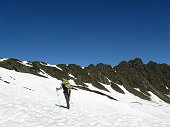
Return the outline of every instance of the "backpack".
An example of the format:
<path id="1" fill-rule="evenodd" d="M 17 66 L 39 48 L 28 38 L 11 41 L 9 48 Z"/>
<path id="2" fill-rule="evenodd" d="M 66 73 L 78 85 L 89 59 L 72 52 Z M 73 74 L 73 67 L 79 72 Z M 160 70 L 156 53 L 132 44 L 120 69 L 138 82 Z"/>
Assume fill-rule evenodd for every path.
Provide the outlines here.
<path id="1" fill-rule="evenodd" d="M 70 83 L 69 84 L 68 80 L 64 79 L 62 83 L 63 84 L 64 84 L 67 89 L 70 90 L 72 89 L 72 87 Z"/>

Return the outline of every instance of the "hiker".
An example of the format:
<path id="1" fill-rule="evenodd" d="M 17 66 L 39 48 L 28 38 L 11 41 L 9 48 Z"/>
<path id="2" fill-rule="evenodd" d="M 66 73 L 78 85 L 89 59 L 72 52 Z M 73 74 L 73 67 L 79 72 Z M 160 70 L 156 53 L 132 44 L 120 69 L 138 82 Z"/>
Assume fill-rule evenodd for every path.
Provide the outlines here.
<path id="1" fill-rule="evenodd" d="M 61 85 L 61 87 L 60 88 L 56 88 L 56 90 L 59 90 L 63 88 L 63 92 L 66 100 L 67 107 L 69 110 L 70 106 L 70 103 L 69 105 L 71 91 L 72 87 L 68 80 L 67 80 L 63 78 Z"/>

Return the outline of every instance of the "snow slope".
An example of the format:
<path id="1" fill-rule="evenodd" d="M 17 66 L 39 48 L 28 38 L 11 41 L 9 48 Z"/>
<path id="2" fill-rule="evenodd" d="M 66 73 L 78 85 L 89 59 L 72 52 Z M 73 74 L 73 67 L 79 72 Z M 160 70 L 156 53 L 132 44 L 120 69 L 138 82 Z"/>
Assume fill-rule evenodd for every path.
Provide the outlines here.
<path id="1" fill-rule="evenodd" d="M 163 102 L 161 100 L 151 93 L 153 98 L 151 102 L 140 99 L 129 93 L 123 88 L 126 94 L 124 95 L 116 92 L 108 87 L 111 93 L 106 92 L 120 101 L 111 100 L 104 96 L 86 91 L 80 90 L 72 90 L 71 97 L 71 109 L 69 110 L 63 107 L 66 105 L 62 90 L 56 92 L 56 87 L 60 86 L 61 81 L 51 77 L 45 78 L 25 73 L 21 73 L 1 68 L 0 69 L 0 127 L 65 127 L 128 127 L 170 127 L 170 105 Z M 91 89 L 97 89 L 93 87 L 89 85 Z"/>

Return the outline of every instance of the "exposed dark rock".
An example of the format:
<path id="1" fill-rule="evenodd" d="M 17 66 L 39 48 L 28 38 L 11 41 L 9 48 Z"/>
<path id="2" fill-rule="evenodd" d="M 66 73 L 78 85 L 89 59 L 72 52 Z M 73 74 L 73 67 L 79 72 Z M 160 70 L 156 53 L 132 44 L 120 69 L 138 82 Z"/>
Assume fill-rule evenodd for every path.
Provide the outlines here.
<path id="1" fill-rule="evenodd" d="M 84 70 L 81 66 L 74 64 L 69 64 L 67 68 L 68 68 L 68 72 L 71 74 L 76 78 L 83 82 L 87 83 L 91 83 L 92 82 L 91 78 L 88 74 L 86 70 Z"/>
<path id="2" fill-rule="evenodd" d="M 102 95 L 103 95 L 113 100 L 119 101 L 118 100 L 110 96 L 98 91 L 94 90 L 90 90 L 90 89 L 86 87 L 75 86 L 73 86 L 78 88 L 81 89 L 92 92 Z"/>
<path id="3" fill-rule="evenodd" d="M 150 91 L 156 95 L 161 99 L 168 103 L 170 103 L 170 98 L 166 95 L 170 95 L 170 66 L 166 64 L 158 64 L 152 61 L 151 60 L 148 64 L 144 64 L 140 58 L 137 58 L 133 60 L 128 61 L 123 61 L 118 65 L 114 67 L 111 66 L 106 64 L 100 63 L 96 65 L 91 64 L 87 67 L 83 68 L 81 66 L 74 64 L 58 64 L 57 66 L 62 69 L 63 70 L 61 70 L 56 67 L 52 67 L 47 65 L 47 63 L 39 61 L 35 61 L 33 62 L 29 61 L 28 65 L 32 65 L 31 66 L 27 66 L 22 63 L 22 61 L 13 58 L 2 61 L 0 61 L 0 67 L 6 68 L 12 70 L 18 71 L 19 72 L 30 73 L 35 75 L 42 76 L 44 76 L 39 73 L 42 72 L 47 73 L 47 74 L 60 80 L 64 78 L 66 79 L 70 79 L 74 80 L 77 85 L 82 87 L 80 88 L 86 90 L 90 89 L 89 88 L 85 83 L 90 83 L 95 87 L 102 90 L 110 92 L 101 84 L 110 85 L 112 89 L 123 94 L 124 94 L 124 92 L 119 86 L 123 84 L 124 88 L 134 95 L 146 100 L 150 100 L 150 96 L 149 91 Z M 69 74 L 73 75 L 74 77 L 70 76 Z M 1 77 L 0 80 L 2 80 Z M 95 92 L 97 91 L 92 91 Z M 104 93 L 99 93 L 102 94 Z"/>
<path id="4" fill-rule="evenodd" d="M 147 92 L 149 91 L 153 92 L 155 94 L 160 98 L 166 102 L 170 103 L 170 98 L 166 96 L 170 94 L 169 90 L 170 88 L 170 66 L 166 64 L 158 64 L 154 62 L 151 61 L 147 64 L 143 64 L 143 62 L 138 58 L 135 59 L 128 62 L 124 61 L 119 64 L 119 65 L 113 68 L 117 71 L 116 75 L 117 80 L 119 80 L 128 91 L 139 97 L 143 99 L 147 99 L 148 101 L 150 94 Z M 140 90 L 140 92 L 133 89 L 134 88 L 139 88 Z"/>
<path id="5" fill-rule="evenodd" d="M 98 80 L 94 82 L 100 82 L 104 84 L 109 84 L 109 82 L 105 75 L 104 75 L 102 71 L 103 71 L 103 68 L 101 68 L 101 71 L 98 66 L 102 66 L 103 67 L 102 65 L 97 65 L 97 66 L 90 64 L 92 65 L 90 65 L 84 69 L 89 73 L 89 74 L 92 79 L 95 80 L 93 79 Z"/>
<path id="6" fill-rule="evenodd" d="M 111 85 L 112 89 L 113 89 L 118 92 L 124 94 L 124 92 L 117 84 L 113 83 L 111 83 Z"/>

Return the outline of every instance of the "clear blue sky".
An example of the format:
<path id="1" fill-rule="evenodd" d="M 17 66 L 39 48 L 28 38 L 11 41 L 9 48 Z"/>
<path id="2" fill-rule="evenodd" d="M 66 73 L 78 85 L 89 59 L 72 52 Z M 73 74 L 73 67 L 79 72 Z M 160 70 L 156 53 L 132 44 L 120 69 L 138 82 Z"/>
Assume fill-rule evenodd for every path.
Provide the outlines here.
<path id="1" fill-rule="evenodd" d="M 161 63 L 165 63 L 170 64 L 170 0 L 0 0 L 0 58 L 15 58 L 23 60 L 42 61 L 52 64 L 66 63 L 64 64 L 73 63 L 85 66 L 92 64 L 100 63 L 111 64 L 113 67 L 123 60 L 130 60 L 139 57 L 146 63 L 151 60 Z"/>

